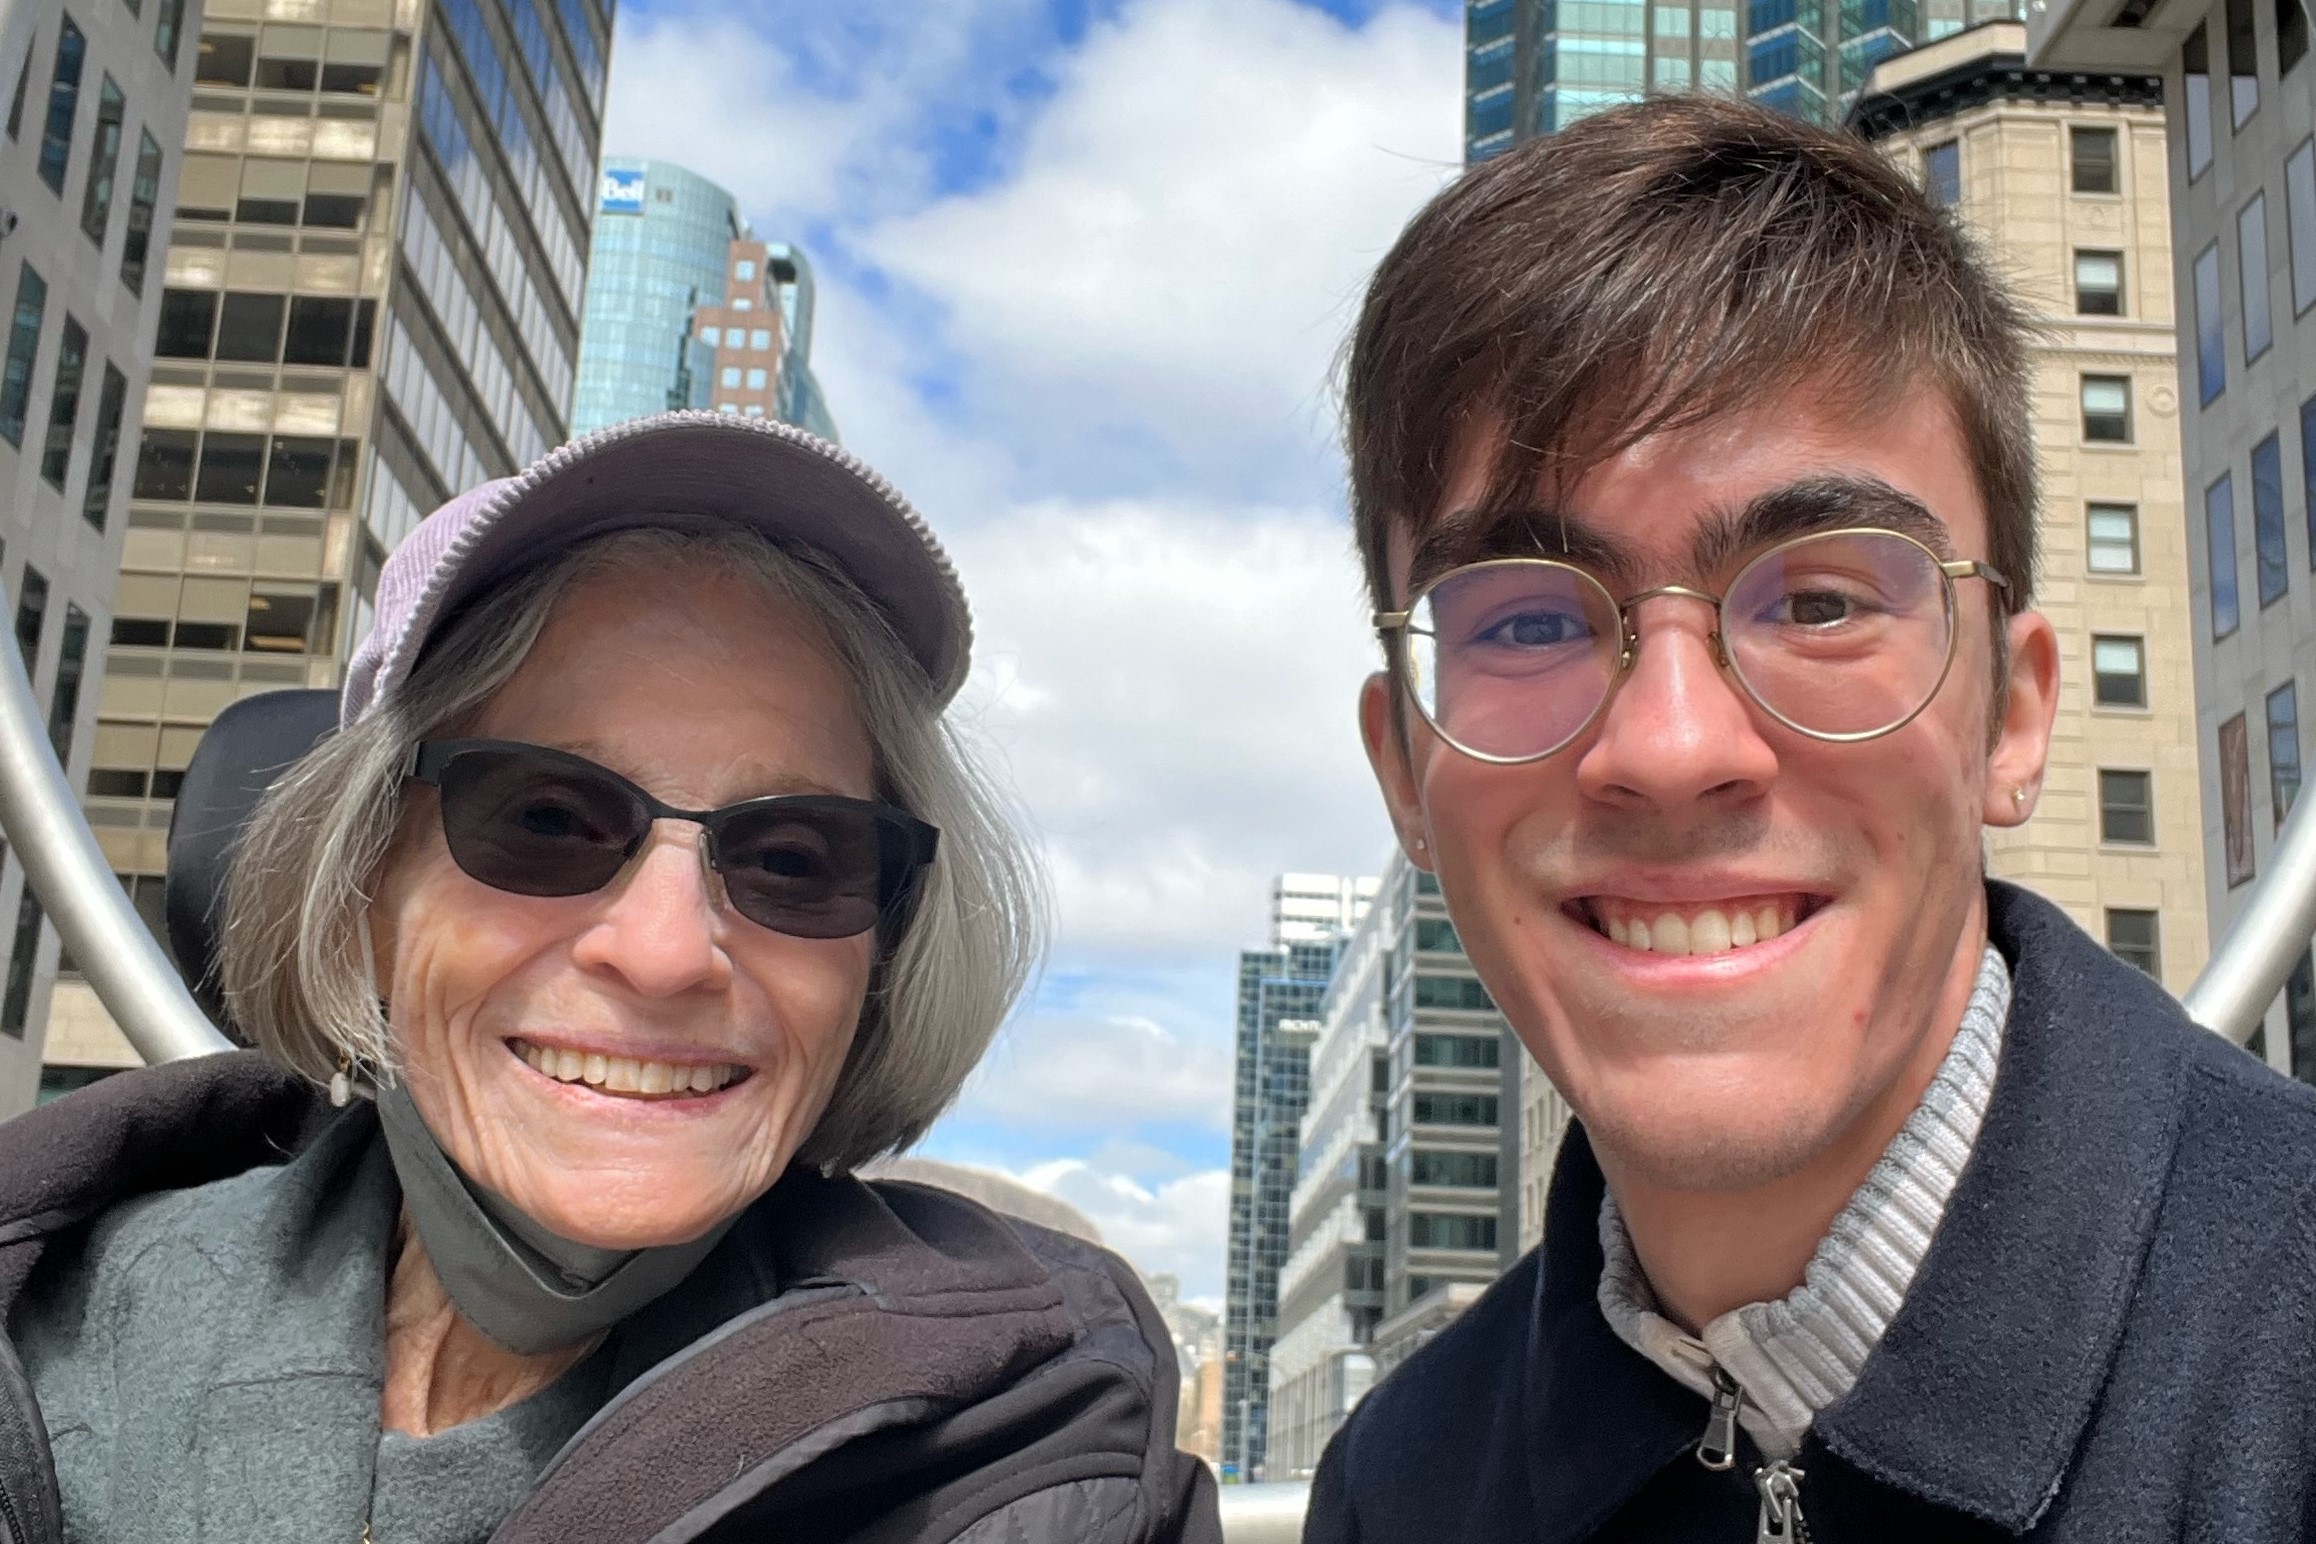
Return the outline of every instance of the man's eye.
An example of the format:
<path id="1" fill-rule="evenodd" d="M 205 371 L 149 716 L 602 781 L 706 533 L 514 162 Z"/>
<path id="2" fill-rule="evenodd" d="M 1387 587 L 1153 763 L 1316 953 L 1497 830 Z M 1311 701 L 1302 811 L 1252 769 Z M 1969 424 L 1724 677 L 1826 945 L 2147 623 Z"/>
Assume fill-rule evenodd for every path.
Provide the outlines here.
<path id="1" fill-rule="evenodd" d="M 1483 632 L 1479 641 L 1525 648 L 1553 647 L 1576 641 L 1587 635 L 1588 630 L 1582 618 L 1562 612 L 1524 612 L 1501 620 Z"/>
<path id="2" fill-rule="evenodd" d="M 1837 592 L 1820 590 L 1795 592 L 1786 596 L 1780 609 L 1783 613 L 1782 620 L 1790 624 L 1808 627 L 1831 626 L 1851 619 L 1856 609 L 1853 599 Z"/>

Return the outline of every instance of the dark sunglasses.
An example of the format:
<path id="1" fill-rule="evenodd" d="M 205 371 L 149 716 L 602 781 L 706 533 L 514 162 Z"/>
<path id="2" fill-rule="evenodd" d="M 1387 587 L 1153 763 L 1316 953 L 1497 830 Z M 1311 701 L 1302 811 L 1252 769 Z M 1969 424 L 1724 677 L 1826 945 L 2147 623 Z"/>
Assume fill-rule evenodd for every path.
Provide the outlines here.
<path id="1" fill-rule="evenodd" d="M 462 871 L 484 884 L 514 894 L 560 897 L 590 893 L 610 884 L 641 847 L 657 819 L 687 820 L 706 829 L 708 861 L 722 879 L 731 907 L 752 922 L 782 934 L 810 938 L 854 937 L 896 912 L 936 850 L 939 830 L 888 804 L 839 796 L 785 795 L 754 799 L 707 812 L 669 807 L 618 773 L 571 753 L 508 740 L 460 739 L 420 743 L 406 775 L 438 789 L 442 825 L 449 852 Z"/>

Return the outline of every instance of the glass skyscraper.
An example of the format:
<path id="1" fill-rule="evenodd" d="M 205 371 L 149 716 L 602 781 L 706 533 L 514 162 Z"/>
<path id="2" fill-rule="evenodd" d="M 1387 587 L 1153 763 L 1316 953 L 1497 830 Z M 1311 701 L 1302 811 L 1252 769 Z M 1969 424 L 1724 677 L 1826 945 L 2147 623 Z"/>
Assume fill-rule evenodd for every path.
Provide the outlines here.
<path id="1" fill-rule="evenodd" d="M 715 351 L 695 336 L 696 312 L 723 303 L 730 246 L 744 231 L 733 196 L 719 185 L 671 162 L 607 156 L 604 163 L 591 256 L 572 427 L 574 434 L 669 408 L 709 406 Z"/>
<path id="2" fill-rule="evenodd" d="M 1877 62 L 1907 48 L 1986 21 L 2015 19 L 2020 0 L 1626 0 L 1466 0 L 1466 161 L 1482 161 L 1525 138 L 1556 131 L 1595 111 L 1656 92 L 1700 89 L 1743 93 L 1775 109 L 1816 122 L 1838 123 Z"/>

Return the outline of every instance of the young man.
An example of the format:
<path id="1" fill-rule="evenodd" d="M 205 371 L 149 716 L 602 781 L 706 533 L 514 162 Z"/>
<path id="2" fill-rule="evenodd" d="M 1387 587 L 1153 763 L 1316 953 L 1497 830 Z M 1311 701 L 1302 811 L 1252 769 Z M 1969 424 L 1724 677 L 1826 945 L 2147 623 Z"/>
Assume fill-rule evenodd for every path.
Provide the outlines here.
<path id="1" fill-rule="evenodd" d="M 1416 218 L 1374 278 L 1350 360 L 1348 419 L 1356 518 L 1388 662 L 1361 702 L 1366 743 L 1405 850 L 1438 876 L 1467 950 L 1503 1011 L 1579 1118 L 1559 1156 L 1540 1248 L 1364 1401 L 1321 1463 L 1307 1538 L 1316 1544 L 1611 1540 L 2301 1539 L 2316 1506 L 2316 1096 L 2187 1022 L 2170 999 L 2036 897 L 1982 877 L 1981 829 L 2024 821 L 2036 802 L 2060 682 L 2053 628 L 2033 611 L 2036 500 L 2022 316 L 1952 222 L 1864 145 L 1736 103 L 1685 97 L 1612 110 L 1471 171 Z"/>

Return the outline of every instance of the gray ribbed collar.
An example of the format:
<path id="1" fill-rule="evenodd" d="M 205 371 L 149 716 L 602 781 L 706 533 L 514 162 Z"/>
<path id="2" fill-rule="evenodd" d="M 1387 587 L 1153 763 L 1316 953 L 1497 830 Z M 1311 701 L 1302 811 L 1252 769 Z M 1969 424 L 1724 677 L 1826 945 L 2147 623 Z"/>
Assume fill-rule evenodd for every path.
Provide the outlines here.
<path id="1" fill-rule="evenodd" d="M 1686 1387 L 1711 1399 L 1710 1367 L 1717 1362 L 1745 1391 L 1740 1420 L 1767 1456 L 1790 1458 L 1817 1412 L 1849 1390 L 1906 1296 L 1970 1154 L 1991 1095 L 2011 993 L 2010 973 L 2000 954 L 1989 944 L 1955 1039 L 1918 1107 L 1832 1225 L 1808 1264 L 1803 1285 L 1780 1301 L 1745 1305 L 1721 1315 L 1692 1337 L 1660 1313 L 1611 1193 L 1603 1196 L 1599 1227 L 1605 1262 L 1597 1296 L 1603 1313 L 1618 1337 Z"/>

